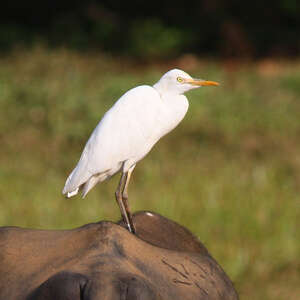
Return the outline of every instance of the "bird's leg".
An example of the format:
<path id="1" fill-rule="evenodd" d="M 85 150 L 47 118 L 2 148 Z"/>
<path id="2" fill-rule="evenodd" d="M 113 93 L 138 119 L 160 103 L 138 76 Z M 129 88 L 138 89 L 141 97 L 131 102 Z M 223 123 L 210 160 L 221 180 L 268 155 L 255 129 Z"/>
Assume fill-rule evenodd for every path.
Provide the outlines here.
<path id="1" fill-rule="evenodd" d="M 122 175 L 117 189 L 115 193 L 116 199 L 120 209 L 123 220 L 127 226 L 129 231 L 132 233 L 134 232 L 134 229 L 131 227 L 132 221 L 131 219 L 131 223 L 129 218 L 132 216 L 129 217 L 123 201 L 123 197 L 122 197 L 124 181 L 126 181 L 127 177 L 127 173 L 122 173 Z"/>
<path id="2" fill-rule="evenodd" d="M 135 233 L 135 230 L 136 232 L 134 225 L 131 212 L 130 211 L 128 199 L 128 187 L 132 172 L 135 166 L 135 165 L 131 167 L 126 174 L 126 178 L 124 186 L 122 193 L 123 203 L 125 207 L 126 212 L 129 220 L 129 224 L 132 230 L 132 231 L 130 232 Z"/>

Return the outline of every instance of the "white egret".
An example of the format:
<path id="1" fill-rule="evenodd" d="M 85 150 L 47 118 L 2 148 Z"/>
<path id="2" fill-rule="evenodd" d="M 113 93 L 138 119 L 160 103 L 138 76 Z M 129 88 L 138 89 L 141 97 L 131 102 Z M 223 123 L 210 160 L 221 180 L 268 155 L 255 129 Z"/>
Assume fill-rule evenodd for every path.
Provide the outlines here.
<path id="1" fill-rule="evenodd" d="M 195 79 L 182 70 L 174 69 L 164 74 L 158 82 L 152 86 L 144 85 L 133 88 L 124 94 L 105 114 L 102 119 L 94 130 L 86 144 L 78 163 L 66 181 L 63 191 L 69 197 L 76 195 L 81 188 L 83 198 L 99 182 L 106 180 L 118 172 L 122 172 L 121 178 L 115 194 L 124 221 L 130 231 L 134 234 L 135 230 L 128 204 L 128 186 L 132 172 L 138 162 L 148 153 L 158 140 L 176 127 L 184 117 L 188 109 L 189 104 L 187 99 L 183 94 L 188 91 L 203 86 L 217 86 L 218 82 Z"/>

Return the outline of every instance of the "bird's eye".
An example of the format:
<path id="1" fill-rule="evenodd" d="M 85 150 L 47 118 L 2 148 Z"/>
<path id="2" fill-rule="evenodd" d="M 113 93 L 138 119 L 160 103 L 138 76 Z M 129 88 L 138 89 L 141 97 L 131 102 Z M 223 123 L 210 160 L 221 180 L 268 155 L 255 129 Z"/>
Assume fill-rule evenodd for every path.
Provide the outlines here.
<path id="1" fill-rule="evenodd" d="M 184 81 L 182 77 L 177 77 L 177 81 L 180 83 L 184 83 L 182 82 Z"/>

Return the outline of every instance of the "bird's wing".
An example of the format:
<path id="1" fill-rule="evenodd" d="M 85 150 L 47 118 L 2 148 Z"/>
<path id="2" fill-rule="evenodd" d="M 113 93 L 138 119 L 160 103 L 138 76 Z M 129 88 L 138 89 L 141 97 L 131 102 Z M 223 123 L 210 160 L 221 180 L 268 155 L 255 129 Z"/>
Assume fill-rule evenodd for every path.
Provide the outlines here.
<path id="1" fill-rule="evenodd" d="M 146 154 L 157 140 L 157 136 L 156 127 L 158 119 L 159 111 L 161 111 L 161 98 L 155 89 L 149 86 L 140 86 L 130 90 L 121 97 L 103 117 L 93 132 L 86 144 L 80 159 L 76 167 L 67 179 L 63 193 L 71 192 L 87 181 L 91 176 L 105 172 L 114 169 L 118 170 L 118 166 L 124 161 L 141 157 Z"/>

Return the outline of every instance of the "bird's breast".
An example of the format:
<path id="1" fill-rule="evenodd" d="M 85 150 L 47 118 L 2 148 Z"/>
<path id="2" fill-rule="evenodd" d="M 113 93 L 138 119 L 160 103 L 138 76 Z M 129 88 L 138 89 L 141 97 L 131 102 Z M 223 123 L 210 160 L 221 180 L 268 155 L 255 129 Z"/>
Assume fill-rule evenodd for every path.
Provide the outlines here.
<path id="1" fill-rule="evenodd" d="M 150 110 L 145 110 L 145 113 L 137 116 L 139 125 L 138 123 L 139 132 L 144 141 L 141 151 L 142 157 L 151 150 L 151 149 L 158 141 L 160 139 L 171 131 L 181 122 L 185 115 L 188 109 L 188 102 L 185 96 L 181 97 L 175 98 L 165 100 L 165 99 L 156 100 L 151 106 Z"/>
<path id="2" fill-rule="evenodd" d="M 187 98 L 183 95 L 176 95 L 178 96 L 168 97 L 165 100 L 163 97 L 163 106 L 160 112 L 157 117 L 158 121 L 156 125 L 160 127 L 160 134 L 161 136 L 159 138 L 173 130 L 183 119 L 185 115 L 187 112 L 189 104 Z"/>

